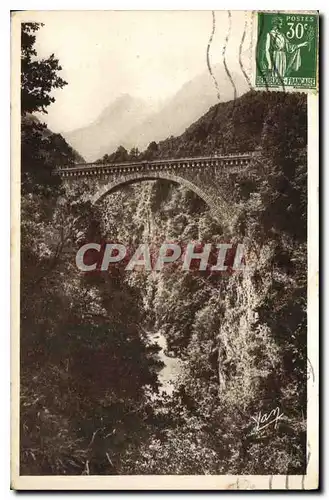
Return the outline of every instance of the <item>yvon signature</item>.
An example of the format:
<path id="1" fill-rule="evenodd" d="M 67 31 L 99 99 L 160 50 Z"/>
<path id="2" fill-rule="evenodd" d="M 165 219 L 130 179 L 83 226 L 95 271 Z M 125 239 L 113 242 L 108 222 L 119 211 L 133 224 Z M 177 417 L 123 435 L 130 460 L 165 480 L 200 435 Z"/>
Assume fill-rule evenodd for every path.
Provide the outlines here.
<path id="1" fill-rule="evenodd" d="M 275 429 L 276 429 L 279 421 L 284 415 L 284 414 L 280 412 L 280 407 L 275 407 L 277 408 L 273 409 L 268 413 L 264 413 L 263 415 L 261 411 L 255 416 L 250 417 L 253 419 L 256 424 L 253 433 L 256 433 L 273 424 Z"/>

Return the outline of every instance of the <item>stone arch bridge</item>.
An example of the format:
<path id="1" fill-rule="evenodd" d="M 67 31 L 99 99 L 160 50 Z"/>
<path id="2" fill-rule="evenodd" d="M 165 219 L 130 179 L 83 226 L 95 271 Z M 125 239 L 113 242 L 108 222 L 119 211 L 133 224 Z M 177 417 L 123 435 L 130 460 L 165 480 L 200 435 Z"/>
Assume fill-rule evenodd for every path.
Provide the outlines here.
<path id="1" fill-rule="evenodd" d="M 59 167 L 54 171 L 62 177 L 64 182 L 75 185 L 84 182 L 88 182 L 88 187 L 92 187 L 90 196 L 93 203 L 97 203 L 110 193 L 126 184 L 148 180 L 163 179 L 178 183 L 193 191 L 208 205 L 213 216 L 218 220 L 226 220 L 230 225 L 238 214 L 239 210 L 232 202 L 232 191 L 234 187 L 234 179 L 237 173 L 247 169 L 256 153 L 247 152 L 217 156 L 170 159 L 163 159 L 118 163 L 110 163 L 106 164 L 92 163 L 76 164 L 71 166 Z"/>

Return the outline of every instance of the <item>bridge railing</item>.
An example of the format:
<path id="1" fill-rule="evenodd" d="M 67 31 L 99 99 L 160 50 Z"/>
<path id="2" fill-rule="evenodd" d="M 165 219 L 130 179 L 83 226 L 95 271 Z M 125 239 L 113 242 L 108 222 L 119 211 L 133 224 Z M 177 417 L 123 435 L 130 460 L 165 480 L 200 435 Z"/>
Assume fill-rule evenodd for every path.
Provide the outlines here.
<path id="1" fill-rule="evenodd" d="M 78 170 L 87 170 L 90 168 L 94 169 L 111 168 L 116 169 L 116 168 L 139 167 L 142 165 L 157 164 L 168 164 L 183 163 L 203 161 L 210 161 L 218 159 L 220 160 L 235 159 L 250 159 L 258 153 L 253 152 L 247 152 L 243 153 L 228 153 L 224 155 L 215 154 L 210 156 L 191 157 L 163 159 L 145 160 L 131 162 L 111 163 L 98 163 L 100 162 L 83 163 L 61 166 L 56 167 L 55 171 Z"/>

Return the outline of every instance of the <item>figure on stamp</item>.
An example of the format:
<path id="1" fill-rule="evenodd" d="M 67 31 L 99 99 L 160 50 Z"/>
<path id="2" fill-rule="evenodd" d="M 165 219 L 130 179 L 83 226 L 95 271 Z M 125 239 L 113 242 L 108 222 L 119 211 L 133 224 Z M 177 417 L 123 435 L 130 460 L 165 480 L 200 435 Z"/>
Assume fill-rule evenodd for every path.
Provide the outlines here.
<path id="1" fill-rule="evenodd" d="M 272 29 L 267 33 L 265 44 L 265 53 L 267 64 L 267 69 L 271 72 L 273 77 L 277 76 L 281 78 L 289 75 L 290 71 L 298 71 L 302 64 L 301 48 L 309 45 L 309 41 L 302 42 L 298 44 L 295 44 L 291 42 L 283 31 L 283 19 L 277 15 L 272 21 Z"/>

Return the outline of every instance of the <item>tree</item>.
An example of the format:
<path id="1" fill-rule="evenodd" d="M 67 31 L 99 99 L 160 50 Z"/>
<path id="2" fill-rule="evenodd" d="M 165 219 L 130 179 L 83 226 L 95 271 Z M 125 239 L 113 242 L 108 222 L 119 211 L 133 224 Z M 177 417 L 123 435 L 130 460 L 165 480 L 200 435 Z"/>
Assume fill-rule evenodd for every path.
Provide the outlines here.
<path id="1" fill-rule="evenodd" d="M 58 62 L 53 53 L 46 59 L 37 59 L 37 53 L 35 49 L 35 45 L 36 37 L 34 33 L 38 31 L 42 25 L 38 23 L 22 23 L 21 28 L 21 112 L 23 116 L 27 113 L 32 113 L 38 111 L 47 113 L 46 108 L 56 100 L 51 94 L 53 89 L 62 88 L 68 83 L 56 74 L 63 69 Z"/>
<path id="2" fill-rule="evenodd" d="M 135 147 L 131 149 L 129 153 L 129 159 L 133 161 L 137 160 L 139 157 L 140 153 L 138 147 Z"/>
<path id="3" fill-rule="evenodd" d="M 159 149 L 157 143 L 154 141 L 152 141 L 148 146 L 146 150 L 143 154 L 143 159 L 148 160 L 150 160 L 156 157 Z"/>
<path id="4" fill-rule="evenodd" d="M 35 47 L 36 33 L 42 25 L 35 23 L 23 23 L 21 29 L 21 154 L 22 192 L 41 192 L 48 195 L 56 192 L 61 183 L 59 177 L 53 175 L 53 171 L 56 166 L 84 161 L 71 147 L 60 134 L 54 134 L 32 114 L 37 111 L 47 113 L 47 107 L 56 100 L 51 94 L 53 89 L 62 88 L 67 84 L 57 73 L 62 69 L 53 53 L 48 59 L 38 59 Z"/>

